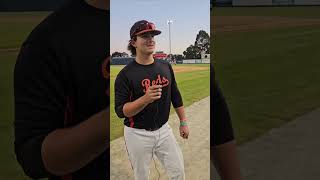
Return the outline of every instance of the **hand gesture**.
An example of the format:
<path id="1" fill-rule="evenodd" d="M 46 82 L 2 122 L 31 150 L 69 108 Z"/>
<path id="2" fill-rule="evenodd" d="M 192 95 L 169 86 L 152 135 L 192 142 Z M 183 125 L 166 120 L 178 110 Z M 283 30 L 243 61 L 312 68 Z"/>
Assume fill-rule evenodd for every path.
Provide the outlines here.
<path id="1" fill-rule="evenodd" d="M 162 86 L 163 85 L 152 85 L 154 86 L 150 86 L 147 90 L 144 96 L 145 102 L 149 104 L 149 103 L 153 103 L 152 102 L 161 98 L 162 92 L 161 94 L 162 88 L 161 90 Z"/>

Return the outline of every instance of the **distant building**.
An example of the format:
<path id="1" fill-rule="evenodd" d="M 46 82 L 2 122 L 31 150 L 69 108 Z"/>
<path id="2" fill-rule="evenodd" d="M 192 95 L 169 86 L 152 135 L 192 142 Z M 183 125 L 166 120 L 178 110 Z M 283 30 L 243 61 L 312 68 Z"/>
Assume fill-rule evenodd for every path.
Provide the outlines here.
<path id="1" fill-rule="evenodd" d="M 214 0 L 210 3 L 214 6 L 281 6 L 300 5 L 320 5 L 320 0 Z"/>
<path id="2" fill-rule="evenodd" d="M 214 0 L 210 3 L 214 6 L 232 6 L 232 0 Z"/>
<path id="3" fill-rule="evenodd" d="M 271 6 L 273 4 L 273 0 L 233 0 L 232 3 L 233 6 Z"/>
<path id="4" fill-rule="evenodd" d="M 232 5 L 235 6 L 282 6 L 299 5 L 320 5 L 320 0 L 232 0 Z"/>
<path id="5" fill-rule="evenodd" d="M 158 51 L 152 56 L 156 59 L 167 59 L 168 55 L 166 54 L 162 51 Z"/>
<path id="6" fill-rule="evenodd" d="M 206 54 L 203 50 L 201 53 L 201 62 L 204 63 L 210 63 L 210 54 Z"/>
<path id="7" fill-rule="evenodd" d="M 294 4 L 297 5 L 320 5 L 320 0 L 294 0 Z"/>
<path id="8" fill-rule="evenodd" d="M 203 52 L 201 54 L 201 59 L 210 59 L 210 54 L 205 54 L 207 53 Z"/>

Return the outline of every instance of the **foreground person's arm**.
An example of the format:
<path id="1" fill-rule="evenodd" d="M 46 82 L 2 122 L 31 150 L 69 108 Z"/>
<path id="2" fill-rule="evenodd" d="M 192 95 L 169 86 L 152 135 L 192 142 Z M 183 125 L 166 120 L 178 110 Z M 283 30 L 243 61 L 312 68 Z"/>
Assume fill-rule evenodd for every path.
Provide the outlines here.
<path id="1" fill-rule="evenodd" d="M 242 180 L 242 179 L 239 160 L 237 154 L 236 145 L 235 141 L 231 141 L 217 146 L 211 147 L 211 155 L 213 163 L 222 180 Z"/>
<path id="2" fill-rule="evenodd" d="M 47 170 L 51 173 L 57 175 L 63 175 L 68 173 L 73 172 L 79 169 L 87 164 L 103 152 L 105 151 L 108 146 L 109 142 L 109 108 L 94 115 L 87 120 L 73 127 L 69 128 L 59 129 L 54 131 L 47 136 L 44 140 L 42 146 L 42 156 L 44 164 Z"/>
<path id="3" fill-rule="evenodd" d="M 215 69 L 211 68 L 211 115 L 211 151 L 211 159 L 216 169 L 222 180 L 242 180 L 242 177 L 240 167 L 240 163 L 238 158 L 237 151 L 231 120 L 230 112 L 225 99 L 222 93 L 215 80 L 214 74 L 214 70 Z"/>

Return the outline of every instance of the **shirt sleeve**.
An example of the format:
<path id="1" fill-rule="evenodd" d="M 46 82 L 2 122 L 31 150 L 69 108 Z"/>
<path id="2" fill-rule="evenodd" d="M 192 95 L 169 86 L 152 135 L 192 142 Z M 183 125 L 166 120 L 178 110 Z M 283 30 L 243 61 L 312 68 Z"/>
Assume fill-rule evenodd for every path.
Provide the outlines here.
<path id="1" fill-rule="evenodd" d="M 42 142 L 48 134 L 58 128 L 63 127 L 64 115 L 64 92 L 61 79 L 61 73 L 59 73 L 58 66 L 53 54 L 43 45 L 24 44 L 21 49 L 15 65 L 14 74 L 14 88 L 15 118 L 14 122 L 15 138 L 14 146 L 17 159 L 26 174 L 33 179 L 51 176 L 46 170 L 42 161 L 41 150 Z"/>
<path id="2" fill-rule="evenodd" d="M 172 79 L 171 86 L 171 100 L 174 108 L 177 108 L 183 106 L 183 102 L 181 94 L 178 88 L 178 86 L 176 82 L 174 72 L 171 65 L 169 64 L 168 63 L 171 74 Z"/>
<path id="3" fill-rule="evenodd" d="M 115 111 L 118 117 L 121 118 L 125 118 L 125 116 L 123 112 L 123 106 L 126 104 L 124 103 L 130 102 L 132 98 L 132 94 L 130 91 L 129 81 L 126 76 L 125 76 L 123 71 L 120 71 L 116 78 L 114 88 L 115 86 Z"/>
<path id="4" fill-rule="evenodd" d="M 231 121 L 231 119 L 228 107 L 224 97 L 215 79 L 214 74 L 214 70 L 212 67 L 211 69 L 211 116 L 210 114 L 211 120 L 210 126 L 211 131 L 211 135 L 210 142 L 211 146 L 216 146 L 230 141 L 234 139 L 234 135 L 232 126 Z"/>

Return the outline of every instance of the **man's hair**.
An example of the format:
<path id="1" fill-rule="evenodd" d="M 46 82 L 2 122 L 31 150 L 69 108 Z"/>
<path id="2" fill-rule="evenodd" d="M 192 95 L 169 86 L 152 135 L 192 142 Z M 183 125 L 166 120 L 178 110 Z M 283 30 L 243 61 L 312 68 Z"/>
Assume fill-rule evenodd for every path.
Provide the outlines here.
<path id="1" fill-rule="evenodd" d="M 131 52 L 131 53 L 134 57 L 136 54 L 136 48 L 132 45 L 132 41 L 136 41 L 137 40 L 137 36 L 135 36 L 130 40 L 129 41 L 127 49 Z"/>

